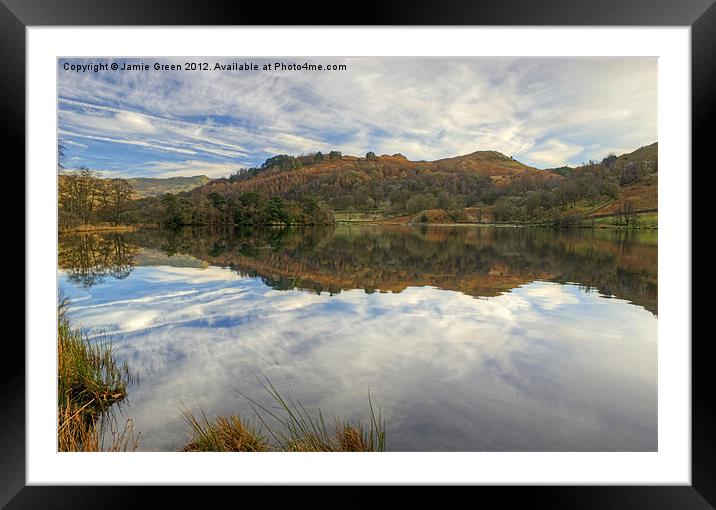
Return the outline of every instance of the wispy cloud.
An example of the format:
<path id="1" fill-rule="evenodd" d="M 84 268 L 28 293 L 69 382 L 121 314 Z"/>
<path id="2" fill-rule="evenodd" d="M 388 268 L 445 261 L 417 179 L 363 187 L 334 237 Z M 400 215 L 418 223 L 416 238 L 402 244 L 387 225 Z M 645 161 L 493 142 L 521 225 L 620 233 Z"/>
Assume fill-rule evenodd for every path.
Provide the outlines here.
<path id="1" fill-rule="evenodd" d="M 183 160 L 181 161 L 154 161 L 148 162 L 140 167 L 140 170 L 157 177 L 191 176 L 200 175 L 205 175 L 211 178 L 215 178 L 225 176 L 230 174 L 242 167 L 248 166 L 248 163 L 241 164 L 238 162 L 235 163 L 209 162 L 201 160 Z"/>
<path id="2" fill-rule="evenodd" d="M 239 166 L 256 165 L 275 153 L 299 153 L 335 149 L 351 154 L 400 152 L 412 159 L 435 159 L 482 150 L 498 150 L 537 167 L 572 164 L 649 144 L 657 139 L 657 61 L 652 58 L 314 58 L 317 63 L 345 63 L 348 71 L 320 72 L 127 72 L 79 73 L 63 71 L 60 61 L 59 100 L 60 138 L 67 143 L 69 156 L 79 156 L 90 167 L 111 156 L 118 171 L 130 175 L 187 175 L 194 171 L 182 166 L 185 162 L 218 176 Z M 180 63 L 180 59 L 161 59 L 167 63 Z M 266 60 L 249 59 L 260 64 Z"/>
<path id="3" fill-rule="evenodd" d="M 571 144 L 555 139 L 550 139 L 541 144 L 534 150 L 530 152 L 531 159 L 540 166 L 554 167 L 563 165 L 565 161 L 570 161 L 573 157 L 583 152 L 583 147 Z"/>

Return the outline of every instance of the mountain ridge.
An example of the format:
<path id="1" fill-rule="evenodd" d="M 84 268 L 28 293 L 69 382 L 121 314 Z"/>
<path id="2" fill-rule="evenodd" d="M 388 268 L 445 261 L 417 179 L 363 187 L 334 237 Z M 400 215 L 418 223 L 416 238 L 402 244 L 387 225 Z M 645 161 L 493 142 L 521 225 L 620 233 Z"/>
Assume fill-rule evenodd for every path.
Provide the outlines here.
<path id="1" fill-rule="evenodd" d="M 162 178 L 154 177 L 146 177 L 128 178 L 127 180 L 132 187 L 135 196 L 140 198 L 144 197 L 159 196 L 165 193 L 177 193 L 190 190 L 203 185 L 211 181 L 209 177 L 205 175 L 195 175 L 193 176 L 179 176 Z"/>

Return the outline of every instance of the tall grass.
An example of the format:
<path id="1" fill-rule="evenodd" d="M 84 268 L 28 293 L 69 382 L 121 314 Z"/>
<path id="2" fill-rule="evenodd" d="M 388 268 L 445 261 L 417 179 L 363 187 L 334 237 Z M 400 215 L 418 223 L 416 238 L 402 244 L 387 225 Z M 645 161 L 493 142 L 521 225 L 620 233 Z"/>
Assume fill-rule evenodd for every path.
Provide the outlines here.
<path id="1" fill-rule="evenodd" d="M 107 337 L 103 337 L 97 342 L 91 342 L 86 333 L 80 328 L 72 326 L 66 315 L 68 300 L 60 295 L 58 306 L 58 450 L 63 451 L 101 451 L 108 442 L 106 449 L 113 451 L 137 448 L 131 418 L 120 428 L 116 417 L 110 409 L 112 405 L 122 401 L 127 395 L 126 389 L 131 377 L 126 363 L 119 363 L 116 359 L 111 343 Z"/>
<path id="2" fill-rule="evenodd" d="M 273 445 L 261 433 L 261 429 L 234 415 L 219 418 L 214 422 L 209 422 L 202 410 L 201 418 L 197 418 L 189 410 L 183 410 L 185 419 L 190 425 L 193 437 L 183 451 L 266 451 L 271 450 L 301 452 L 366 452 L 385 451 L 386 442 L 385 423 L 380 412 L 376 416 L 369 393 L 370 420 L 367 425 L 360 422 L 350 422 L 334 419 L 332 428 L 328 426 L 320 409 L 313 413 L 309 412 L 300 402 L 282 396 L 267 379 L 261 384 L 277 405 L 277 410 L 272 410 L 240 392 L 250 403 L 258 419 L 273 440 Z M 272 419 L 275 424 L 268 424 Z"/>
<path id="3" fill-rule="evenodd" d="M 93 343 L 81 329 L 73 327 L 65 318 L 58 325 L 58 397 L 60 408 L 71 403 L 83 408 L 88 413 L 101 413 L 114 403 L 126 398 L 126 387 L 130 377 L 127 365 L 118 363 L 108 338 L 104 337 Z"/>

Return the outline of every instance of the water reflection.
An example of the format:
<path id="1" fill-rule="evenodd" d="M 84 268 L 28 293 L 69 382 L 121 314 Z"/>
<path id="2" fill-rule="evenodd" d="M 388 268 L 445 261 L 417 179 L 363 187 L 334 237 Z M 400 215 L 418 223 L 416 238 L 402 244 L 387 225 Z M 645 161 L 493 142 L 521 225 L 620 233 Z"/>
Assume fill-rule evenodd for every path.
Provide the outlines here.
<path id="1" fill-rule="evenodd" d="M 389 450 L 518 450 L 599 451 L 656 449 L 656 246 L 654 238 L 596 232 L 562 232 L 510 229 L 338 227 L 334 229 L 272 230 L 251 233 L 214 230 L 146 231 L 123 236 L 123 242 L 136 250 L 132 275 L 119 281 L 107 278 L 88 287 L 71 278 L 72 267 L 60 272 L 61 283 L 73 301 L 71 317 L 87 327 L 111 331 L 119 351 L 143 380 L 129 394 L 130 412 L 141 435 L 142 450 L 178 450 L 187 438 L 178 403 L 204 409 L 209 417 L 232 410 L 250 416 L 252 412 L 233 387 L 261 398 L 256 375 L 265 374 L 284 391 L 310 407 L 321 407 L 330 415 L 366 418 L 368 387 L 387 417 Z"/>
<path id="2" fill-rule="evenodd" d="M 164 263 L 174 265 L 189 255 L 208 264 L 230 268 L 243 275 L 261 278 L 264 283 L 277 290 L 297 289 L 334 294 L 351 289 L 399 292 L 410 286 L 433 286 L 474 296 L 492 297 L 534 280 L 573 283 L 598 290 L 603 296 L 627 299 L 657 314 L 657 249 L 655 232 L 614 231 L 559 231 L 543 229 L 436 227 L 339 226 L 334 228 L 240 230 L 228 229 L 211 229 L 149 230 L 111 237 L 112 245 L 124 244 L 124 252 L 136 254 L 136 247 L 161 251 L 168 257 Z M 77 258 L 86 263 L 89 257 L 61 257 L 59 266 L 77 274 L 74 264 Z M 90 243 L 74 241 L 74 246 L 66 246 L 66 252 L 73 252 Z M 80 274 L 88 272 L 85 265 Z M 121 260 L 126 264 L 129 256 Z"/>
<path id="3" fill-rule="evenodd" d="M 103 282 L 106 276 L 111 276 L 117 279 L 127 278 L 133 269 L 138 248 L 128 242 L 123 234 L 112 232 L 103 234 L 91 233 L 64 235 L 59 238 L 58 261 L 60 268 L 67 271 L 69 281 L 81 287 L 88 287 Z"/>

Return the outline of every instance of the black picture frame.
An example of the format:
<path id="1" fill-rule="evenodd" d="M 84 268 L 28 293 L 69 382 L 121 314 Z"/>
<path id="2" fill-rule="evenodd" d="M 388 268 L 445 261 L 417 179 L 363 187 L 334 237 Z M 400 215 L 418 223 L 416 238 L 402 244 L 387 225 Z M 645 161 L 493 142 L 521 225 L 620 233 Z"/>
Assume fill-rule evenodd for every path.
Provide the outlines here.
<path id="1" fill-rule="evenodd" d="M 692 166 L 709 170 L 713 151 L 707 128 L 716 113 L 716 7 L 713 0 L 542 0 L 439 1 L 435 0 L 364 1 L 342 14 L 336 3 L 308 6 L 304 3 L 273 4 L 240 0 L 205 2 L 189 0 L 0 0 L 0 116 L 3 120 L 8 153 L 16 157 L 15 169 L 25 167 L 25 30 L 27 26 L 128 25 L 406 25 L 488 25 L 519 26 L 533 25 L 612 26 L 690 26 L 692 48 Z M 691 486 L 535 487 L 482 487 L 478 489 L 498 496 L 502 505 L 510 506 L 516 502 L 553 508 L 716 508 L 716 416 L 714 412 L 716 378 L 708 354 L 709 336 L 695 337 L 692 342 L 692 482 Z M 25 348 L 16 338 L 7 337 L 1 390 L 3 406 L 2 433 L 0 437 L 0 505 L 9 509 L 42 507 L 55 508 L 140 507 L 149 503 L 142 487 L 25 487 Z M 171 494 L 189 504 L 188 488 L 162 488 L 162 498 Z M 352 487 L 355 497 L 342 495 L 342 501 L 370 504 L 365 498 L 366 488 Z M 705 199 L 707 186 L 692 187 L 692 204 Z M 690 342 L 690 337 L 670 340 Z"/>

